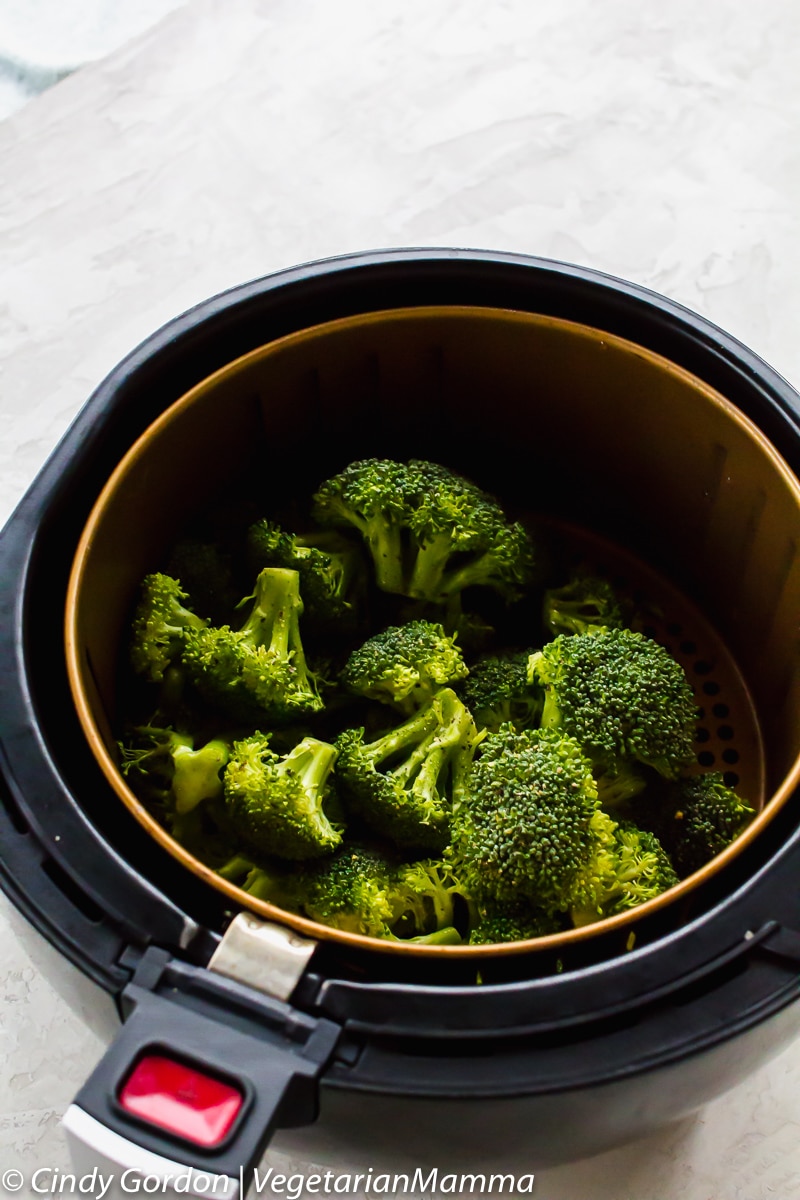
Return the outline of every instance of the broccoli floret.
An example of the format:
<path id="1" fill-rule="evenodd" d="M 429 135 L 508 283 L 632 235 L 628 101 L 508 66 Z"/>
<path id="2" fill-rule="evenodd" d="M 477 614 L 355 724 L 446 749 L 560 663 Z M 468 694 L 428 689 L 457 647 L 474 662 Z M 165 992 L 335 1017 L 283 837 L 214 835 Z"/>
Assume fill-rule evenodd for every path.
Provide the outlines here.
<path id="1" fill-rule="evenodd" d="M 184 603 L 188 598 L 179 581 L 165 574 L 155 573 L 146 576 L 141 585 L 140 595 L 133 620 L 130 659 L 134 671 L 152 682 L 161 682 L 168 667 L 181 656 L 187 631 L 201 631 L 208 623 L 187 608 Z"/>
<path id="2" fill-rule="evenodd" d="M 460 651 L 453 639 L 447 636 L 442 626 L 423 620 L 416 620 L 404 625 L 391 627 L 372 637 L 351 654 L 340 676 L 342 684 L 352 692 L 393 705 L 406 715 L 410 715 L 423 704 L 427 703 L 440 687 L 463 679 L 468 672 Z"/>
<path id="3" fill-rule="evenodd" d="M 578 741 L 595 766 L 612 777 L 623 762 L 633 760 L 652 767 L 662 775 L 674 779 L 693 758 L 692 748 L 696 717 L 693 694 L 683 669 L 660 644 L 630 630 L 599 630 L 591 634 L 558 637 L 529 658 L 528 680 L 544 688 L 543 727 L 562 730 Z"/>
<path id="4" fill-rule="evenodd" d="M 542 707 L 541 695 L 527 681 L 527 666 L 531 651 L 522 651 L 484 657 L 471 667 L 468 679 L 459 689 L 459 693 L 472 714 L 479 729 L 486 729 L 495 732 L 503 725 L 510 723 L 518 730 L 538 725 Z"/>
<path id="5" fill-rule="evenodd" d="M 576 879 L 595 851 L 597 839 L 591 823 L 597 808 L 597 793 L 589 762 L 575 739 L 548 729 L 517 731 L 506 725 L 483 741 L 480 756 L 473 764 L 453 814 L 453 856 L 466 887 L 478 899 L 505 902 L 523 899 L 550 912 L 566 909 Z"/>
<path id="6" fill-rule="evenodd" d="M 510 902 L 506 904 L 484 904 L 480 906 L 478 922 L 470 932 L 469 945 L 483 945 L 526 940 L 543 937 L 564 931 L 564 919 L 558 914 L 551 914 L 527 904 Z"/>
<path id="7" fill-rule="evenodd" d="M 350 464 L 342 473 L 325 482 L 316 494 L 314 516 L 324 525 L 352 525 L 362 533 L 373 560 L 379 589 L 441 604 L 472 585 L 489 586 L 510 599 L 516 598 L 519 587 L 531 577 L 532 547 L 523 526 L 508 521 L 498 503 L 475 485 L 446 468 L 416 459 L 405 464 L 389 460 L 369 459 Z"/>
<path id="8" fill-rule="evenodd" d="M 253 896 L 337 929 L 375 937 L 386 936 L 404 909 L 397 896 L 394 877 L 396 868 L 376 852 L 357 846 L 344 846 L 328 859 L 301 866 L 291 872 L 270 868 L 256 868 L 245 881 L 244 890 Z"/>
<path id="9" fill-rule="evenodd" d="M 193 629 L 184 638 L 183 662 L 190 679 L 206 700 L 240 721 L 258 721 L 266 717 L 279 723 L 321 710 L 322 706 L 316 679 L 307 666 L 300 637 L 299 620 L 303 607 L 299 589 L 299 577 L 296 571 L 268 568 L 259 573 L 250 614 L 240 630 L 234 631 L 228 626 Z"/>
<path id="10" fill-rule="evenodd" d="M 240 596 L 234 584 L 232 569 L 229 559 L 215 544 L 195 538 L 185 538 L 176 544 L 171 553 L 167 565 L 168 574 L 179 579 L 188 592 L 194 608 L 202 612 L 213 623 L 224 623 L 230 619 L 237 606 Z"/>
<path id="11" fill-rule="evenodd" d="M 228 760 L 230 746 L 222 739 L 214 739 L 195 749 L 193 736 L 179 733 L 174 730 L 151 727 L 138 727 L 134 732 L 133 745 L 120 744 L 121 758 L 120 769 L 125 777 L 130 779 L 138 791 L 151 796 L 159 795 L 164 802 L 171 798 L 176 813 L 181 815 L 189 814 L 200 802 L 221 796 L 223 789 L 221 773 Z"/>
<path id="12" fill-rule="evenodd" d="M 376 831 L 402 847 L 441 850 L 447 843 L 450 812 L 453 792 L 464 773 L 479 736 L 468 711 L 451 689 L 443 689 L 434 696 L 430 703 L 397 728 L 367 745 L 364 741 L 364 729 L 347 730 L 338 737 L 336 744 L 339 754 L 336 773 L 347 805 Z"/>
<path id="13" fill-rule="evenodd" d="M 402 866 L 397 871 L 398 881 L 402 888 L 407 889 L 409 897 L 408 915 L 413 916 L 416 930 L 422 933 L 432 933 L 453 927 L 457 924 L 456 899 L 461 896 L 466 906 L 469 901 L 460 883 L 454 875 L 452 865 L 441 859 L 427 859 Z"/>
<path id="14" fill-rule="evenodd" d="M 257 856 L 274 856 L 282 859 L 303 860 L 331 853 L 341 843 L 341 830 L 331 824 L 324 810 L 326 785 L 336 757 L 336 749 L 328 744 L 307 736 L 285 756 L 281 757 L 270 749 L 268 735 L 257 732 L 249 737 L 234 743 L 224 777 L 224 793 L 231 824 L 246 850 Z"/>
<path id="15" fill-rule="evenodd" d="M 452 926 L 452 902 L 447 889 L 453 885 L 444 867 L 429 863 L 405 865 L 387 859 L 376 851 L 357 845 L 344 846 L 328 859 L 303 865 L 291 872 L 274 868 L 254 868 L 243 886 L 249 894 L 337 929 L 369 936 L 421 942 L 458 943 L 461 939 Z"/>
<path id="16" fill-rule="evenodd" d="M 348 630 L 357 622 L 359 601 L 364 581 L 363 559 L 359 549 L 336 531 L 300 535 L 289 533 L 273 522 L 261 520 L 250 527 L 247 538 L 248 558 L 256 573 L 268 566 L 296 570 L 300 578 L 300 590 L 309 624 L 322 629 Z"/>
<path id="17" fill-rule="evenodd" d="M 610 584 L 605 580 L 590 576 L 578 576 L 562 587 L 546 591 L 543 604 L 543 623 L 554 636 L 590 633 L 598 628 L 624 628 L 629 624 L 625 609 Z"/>
<path id="18" fill-rule="evenodd" d="M 723 776 L 716 771 L 683 779 L 665 789 L 665 796 L 650 803 L 643 800 L 636 810 L 636 818 L 654 831 L 666 848 L 682 878 L 698 870 L 728 846 L 743 830 L 755 815 L 755 810 L 724 783 Z"/>
<path id="19" fill-rule="evenodd" d="M 572 919 L 577 927 L 633 908 L 657 896 L 678 883 L 678 877 L 668 855 L 657 838 L 628 821 L 618 823 L 599 811 L 594 820 L 598 841 L 598 848 L 590 863 L 581 873 L 573 890 Z"/>

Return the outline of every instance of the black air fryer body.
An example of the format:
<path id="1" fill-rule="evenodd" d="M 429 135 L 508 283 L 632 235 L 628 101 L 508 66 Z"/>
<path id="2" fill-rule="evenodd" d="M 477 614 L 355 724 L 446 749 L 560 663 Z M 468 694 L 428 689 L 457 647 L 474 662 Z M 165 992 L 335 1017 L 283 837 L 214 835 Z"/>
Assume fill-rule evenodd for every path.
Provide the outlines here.
<path id="1" fill-rule="evenodd" d="M 60 619 L 73 553 L 91 507 L 116 463 L 151 421 L 189 388 L 229 361 L 283 334 L 343 316 L 389 308 L 432 304 L 498 307 L 567 318 L 629 339 L 676 362 L 724 394 L 757 424 L 796 472 L 800 472 L 800 398 L 785 382 L 739 343 L 679 306 L 640 288 L 580 268 L 501 254 L 426 250 L 376 253 L 304 266 L 237 288 L 176 319 L 129 356 L 95 392 L 17 509 L 0 540 L 0 754 L 0 880 L 6 893 L 47 939 L 118 1000 L 124 1024 L 120 1037 L 78 1099 L 91 1118 L 167 1158 L 235 1174 L 240 1162 L 255 1162 L 272 1128 L 308 1124 L 321 1109 L 320 1136 L 372 1162 L 402 1145 L 407 1157 L 440 1164 L 525 1161 L 527 1170 L 598 1151 L 689 1111 L 733 1085 L 785 1045 L 800 1029 L 800 815 L 791 801 L 745 852 L 704 886 L 640 924 L 632 952 L 618 933 L 596 936 L 556 954 L 506 956 L 481 967 L 481 982 L 468 961 L 433 962 L 353 951 L 321 943 L 288 1000 L 278 1000 L 206 969 L 229 919 L 223 900 L 154 844 L 112 794 L 82 736 L 68 690 Z M 229 1143 L 209 1154 L 124 1115 L 115 1098 L 118 1083 L 143 1050 L 155 1044 L 243 1083 L 248 1103 Z"/>

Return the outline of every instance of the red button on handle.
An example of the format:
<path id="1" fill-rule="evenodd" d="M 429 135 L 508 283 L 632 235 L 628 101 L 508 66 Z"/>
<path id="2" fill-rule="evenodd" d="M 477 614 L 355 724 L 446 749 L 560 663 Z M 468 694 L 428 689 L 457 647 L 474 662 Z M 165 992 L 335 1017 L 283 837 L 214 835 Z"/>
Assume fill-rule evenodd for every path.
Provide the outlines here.
<path id="1" fill-rule="evenodd" d="M 211 1148 L 219 1145 L 229 1133 L 243 1104 L 243 1094 L 234 1087 L 184 1064 L 160 1055 L 147 1055 L 139 1060 L 120 1091 L 118 1099 L 124 1110 L 162 1129 L 201 1146 Z"/>

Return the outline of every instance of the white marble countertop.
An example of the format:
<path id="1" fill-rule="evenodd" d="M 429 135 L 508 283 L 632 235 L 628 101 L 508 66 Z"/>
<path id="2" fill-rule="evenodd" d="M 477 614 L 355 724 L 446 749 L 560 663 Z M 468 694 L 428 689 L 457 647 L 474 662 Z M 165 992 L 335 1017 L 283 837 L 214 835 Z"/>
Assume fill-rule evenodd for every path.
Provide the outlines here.
<path id="1" fill-rule="evenodd" d="M 478 0 L 196 0 L 104 61 L 84 67 L 0 125 L 0 516 L 8 514 L 89 392 L 119 358 L 162 322 L 221 288 L 309 258 L 390 245 L 461 245 L 529 252 L 590 265 L 653 287 L 691 306 L 738 336 L 798 385 L 800 356 L 796 311 L 800 303 L 800 10 L 792 0 L 745 6 L 740 0 L 607 1 Z M 540 1173 L 534 1193 L 541 1200 L 753 1200 L 800 1197 L 800 1043 L 699 1114 L 648 1139 L 593 1160 Z M 37 938 L 18 936 L 24 924 L 3 900 L 0 919 L 0 1168 L 67 1165 L 57 1119 L 94 1063 L 113 1023 L 109 1004 L 76 975 L 61 995 L 46 982 L 54 952 Z"/>

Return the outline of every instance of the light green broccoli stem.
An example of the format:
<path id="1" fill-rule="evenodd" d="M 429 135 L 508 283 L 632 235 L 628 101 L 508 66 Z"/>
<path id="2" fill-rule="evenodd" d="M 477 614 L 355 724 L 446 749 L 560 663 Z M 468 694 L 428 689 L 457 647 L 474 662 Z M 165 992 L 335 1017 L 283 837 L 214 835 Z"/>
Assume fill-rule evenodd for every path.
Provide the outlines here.
<path id="1" fill-rule="evenodd" d="M 326 496 L 324 505 L 325 519 L 343 520 L 353 525 L 362 534 L 374 563 L 377 586 L 383 591 L 400 594 L 405 593 L 403 563 L 402 530 L 388 515 L 380 512 L 364 519 L 338 496 Z"/>
<path id="2" fill-rule="evenodd" d="M 442 581 L 447 563 L 453 551 L 453 540 L 449 533 L 440 533 L 421 543 L 416 555 L 408 591 L 409 597 L 427 599 L 437 599 L 447 594 L 442 589 Z"/>
<path id="3" fill-rule="evenodd" d="M 299 576 L 296 571 L 280 568 L 265 568 L 257 578 L 251 611 L 241 630 L 253 649 L 264 646 L 277 657 L 284 658 L 288 656 L 300 613 L 303 608 L 299 587 Z"/>
<path id="4" fill-rule="evenodd" d="M 463 941 L 462 937 L 454 927 L 446 927 L 428 934 L 413 937 L 409 939 L 403 939 L 397 938 L 391 935 L 389 940 L 398 941 L 406 941 L 413 944 L 426 945 L 461 945 Z"/>
<path id="5" fill-rule="evenodd" d="M 451 765 L 451 779 L 455 779 L 455 773 L 464 768 L 463 750 L 471 746 L 474 751 L 476 729 L 470 713 L 451 689 L 444 689 L 434 697 L 431 708 L 438 716 L 438 724 L 402 765 L 390 774 L 404 784 L 412 778 L 411 793 L 423 806 L 433 811 L 439 807 L 438 785 L 444 771 Z"/>
<path id="6" fill-rule="evenodd" d="M 423 743 L 429 734 L 434 731 L 438 723 L 437 714 L 432 706 L 427 706 L 401 725 L 377 741 L 364 746 L 364 754 L 375 764 L 384 762 L 408 747 L 418 743 Z"/>
<path id="7" fill-rule="evenodd" d="M 373 561 L 377 586 L 382 590 L 389 593 L 405 594 L 403 563 L 402 533 L 401 528 L 382 515 L 367 520 L 363 525 L 362 531 Z"/>
<path id="8" fill-rule="evenodd" d="M 316 694 L 316 686 L 309 674 L 299 630 L 299 618 L 303 611 L 303 603 L 300 593 L 298 571 L 280 568 L 265 568 L 258 577 L 253 598 L 254 602 L 251 612 L 241 631 L 253 649 L 263 646 L 278 660 L 290 660 L 297 674 L 299 688 Z"/>
<path id="9" fill-rule="evenodd" d="M 454 814 L 459 810 L 468 794 L 468 788 L 470 769 L 478 746 L 490 734 L 488 729 L 478 731 L 473 725 L 472 729 L 462 741 L 454 754 L 452 764 L 452 784 L 451 788 L 452 804 L 452 810 Z"/>
<path id="10" fill-rule="evenodd" d="M 229 756 L 229 747 L 223 740 L 212 740 L 196 751 L 189 745 L 178 745 L 172 752 L 175 769 L 172 784 L 176 810 L 180 814 L 190 813 L 201 801 L 218 798 L 223 792 L 223 783 L 220 772 L 227 763 Z"/>
<path id="11" fill-rule="evenodd" d="M 438 595 L 443 599 L 473 586 L 507 586 L 506 582 L 498 571 L 498 563 L 496 557 L 490 550 L 471 561 L 465 563 L 444 577 Z"/>
<path id="12" fill-rule="evenodd" d="M 548 685 L 547 678 L 547 668 L 543 653 L 538 651 L 529 656 L 527 668 L 527 682 L 542 689 L 543 695 L 543 706 L 540 721 L 541 727 L 554 729 L 559 727 L 562 723 L 562 715 L 555 696 L 555 689 Z"/>
<path id="13" fill-rule="evenodd" d="M 242 855 L 237 854 L 226 862 L 225 864 L 217 869 L 217 873 L 223 878 L 232 882 L 243 880 L 255 870 L 254 865 L 250 859 Z"/>
<path id="14" fill-rule="evenodd" d="M 319 809 L 321 805 L 321 795 L 337 754 L 336 747 L 307 736 L 283 759 L 279 769 L 281 773 L 292 772 L 298 776 L 313 805 Z"/>

